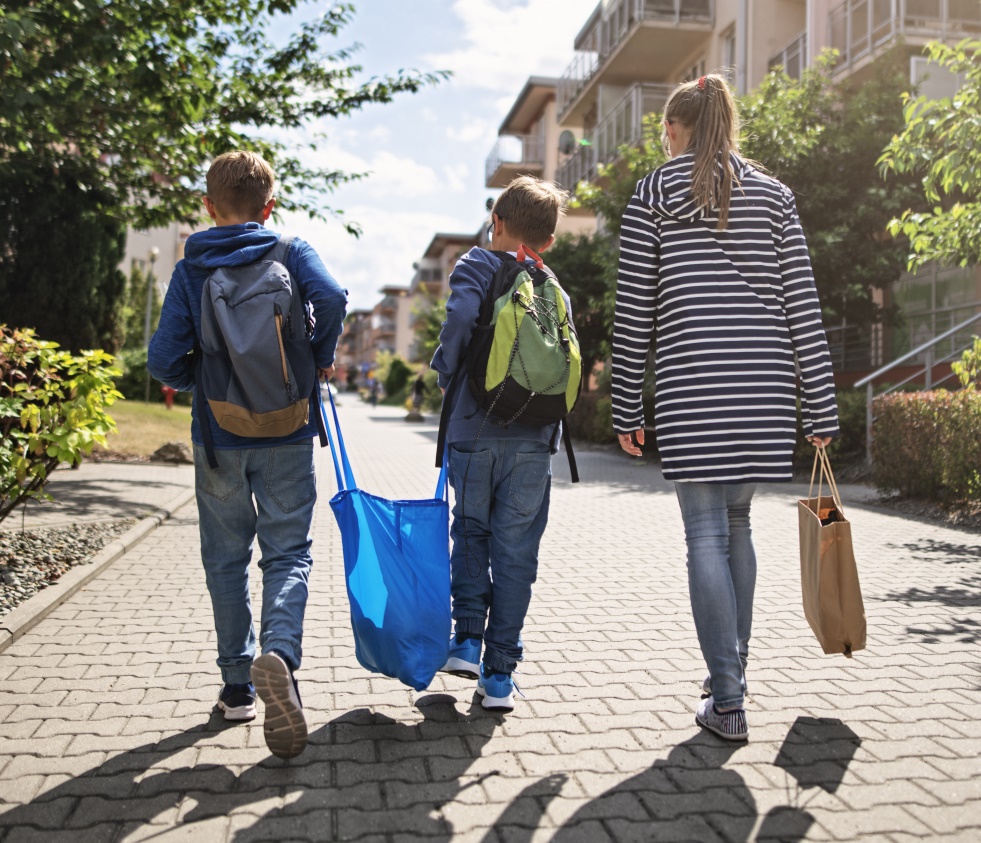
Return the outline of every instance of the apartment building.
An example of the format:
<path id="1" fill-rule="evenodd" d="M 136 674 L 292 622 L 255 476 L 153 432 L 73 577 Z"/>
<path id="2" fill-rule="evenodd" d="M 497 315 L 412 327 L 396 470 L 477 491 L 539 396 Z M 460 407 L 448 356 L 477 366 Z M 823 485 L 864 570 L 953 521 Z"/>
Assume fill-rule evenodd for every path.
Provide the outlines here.
<path id="1" fill-rule="evenodd" d="M 931 40 L 956 41 L 981 34 L 981 4 L 975 0 L 601 0 L 574 39 L 572 60 L 558 79 L 530 78 L 502 125 L 498 144 L 487 160 L 487 187 L 499 187 L 522 171 L 550 178 L 571 191 L 581 180 L 595 180 L 600 165 L 616 162 L 619 147 L 643 140 L 643 116 L 661 111 L 675 84 L 713 71 L 727 74 L 739 94 L 752 89 L 777 64 L 796 77 L 828 46 L 840 52 L 835 74 L 859 84 L 873 73 L 876 59 L 898 52 L 909 61 L 911 82 L 929 97 L 950 96 L 959 81 L 926 61 L 921 49 Z M 867 336 L 859 339 L 866 346 L 856 358 L 874 366 L 888 350 L 895 356 L 981 310 L 981 269 L 932 267 L 915 275 L 905 275 L 886 292 L 884 304 L 898 304 L 906 319 L 887 339 L 880 335 L 870 356 Z M 846 326 L 828 326 L 839 366 L 845 367 L 854 341 Z"/>

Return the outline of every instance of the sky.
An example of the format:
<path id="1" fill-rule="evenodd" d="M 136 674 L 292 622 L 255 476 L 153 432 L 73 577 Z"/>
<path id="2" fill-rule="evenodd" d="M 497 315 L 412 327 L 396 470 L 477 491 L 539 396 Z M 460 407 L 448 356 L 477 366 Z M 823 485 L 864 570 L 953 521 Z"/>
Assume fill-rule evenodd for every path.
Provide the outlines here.
<path id="1" fill-rule="evenodd" d="M 354 239 L 338 222 L 313 222 L 304 215 L 283 214 L 277 228 L 307 240 L 317 249 L 329 271 L 349 293 L 349 309 L 369 309 L 380 299 L 379 290 L 384 285 L 409 285 L 413 268 L 436 232 L 475 233 L 487 217 L 485 201 L 500 192 L 484 187 L 484 164 L 497 139 L 499 126 L 530 76 L 560 76 L 572 60 L 574 38 L 600 0 L 356 0 L 354 20 L 327 49 L 359 43 L 363 46 L 354 58 L 368 76 L 393 73 L 401 69 L 453 71 L 451 79 L 417 94 L 403 94 L 387 105 L 370 105 L 358 113 L 314 127 L 328 134 L 315 156 L 318 163 L 351 172 L 371 171 L 369 178 L 343 186 L 326 200 L 362 226 L 363 236 Z M 314 2 L 306 10 L 326 8 L 326 3 Z"/>

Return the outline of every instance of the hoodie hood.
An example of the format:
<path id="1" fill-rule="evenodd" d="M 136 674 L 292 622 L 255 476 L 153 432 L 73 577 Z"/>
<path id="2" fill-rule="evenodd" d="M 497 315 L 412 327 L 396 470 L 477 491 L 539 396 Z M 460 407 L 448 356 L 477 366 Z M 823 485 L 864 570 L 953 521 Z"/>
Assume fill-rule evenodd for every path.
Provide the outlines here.
<path id="1" fill-rule="evenodd" d="M 689 222 L 696 220 L 715 216 L 715 210 L 699 207 L 692 195 L 692 168 L 694 157 L 691 153 L 686 153 L 671 160 L 643 179 L 638 185 L 638 196 L 651 208 L 654 213 L 663 218 Z M 754 171 L 752 167 L 734 153 L 730 153 L 730 160 L 737 179 L 741 180 Z"/>
<path id="2" fill-rule="evenodd" d="M 261 259 L 264 254 L 278 242 L 280 235 L 258 223 L 248 223 L 213 227 L 205 231 L 194 233 L 186 240 L 184 259 L 193 266 L 208 270 L 212 270 L 221 267 L 245 265 L 253 263 Z"/>

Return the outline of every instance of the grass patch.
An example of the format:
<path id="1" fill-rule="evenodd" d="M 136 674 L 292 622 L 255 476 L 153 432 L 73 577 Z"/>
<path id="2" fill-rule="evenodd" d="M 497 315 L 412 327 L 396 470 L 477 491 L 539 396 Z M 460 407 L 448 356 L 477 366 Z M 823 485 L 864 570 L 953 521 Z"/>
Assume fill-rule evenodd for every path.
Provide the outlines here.
<path id="1" fill-rule="evenodd" d="M 183 442 L 191 449 L 190 423 L 191 407 L 176 405 L 168 411 L 163 403 L 146 403 L 134 400 L 120 400 L 109 409 L 109 414 L 116 422 L 119 432 L 108 437 L 108 449 L 103 449 L 96 446 L 95 451 L 137 456 L 149 456 L 167 442 Z"/>

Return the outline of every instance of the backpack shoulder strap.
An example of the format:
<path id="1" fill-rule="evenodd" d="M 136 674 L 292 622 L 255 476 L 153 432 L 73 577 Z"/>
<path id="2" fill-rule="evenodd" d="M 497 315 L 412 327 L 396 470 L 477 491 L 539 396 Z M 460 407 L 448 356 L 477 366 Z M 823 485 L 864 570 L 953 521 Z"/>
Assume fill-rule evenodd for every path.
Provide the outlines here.
<path id="1" fill-rule="evenodd" d="M 260 260 L 267 261 L 277 261 L 285 266 L 291 248 L 296 237 L 292 235 L 282 235 L 279 239 L 263 256 Z"/>

